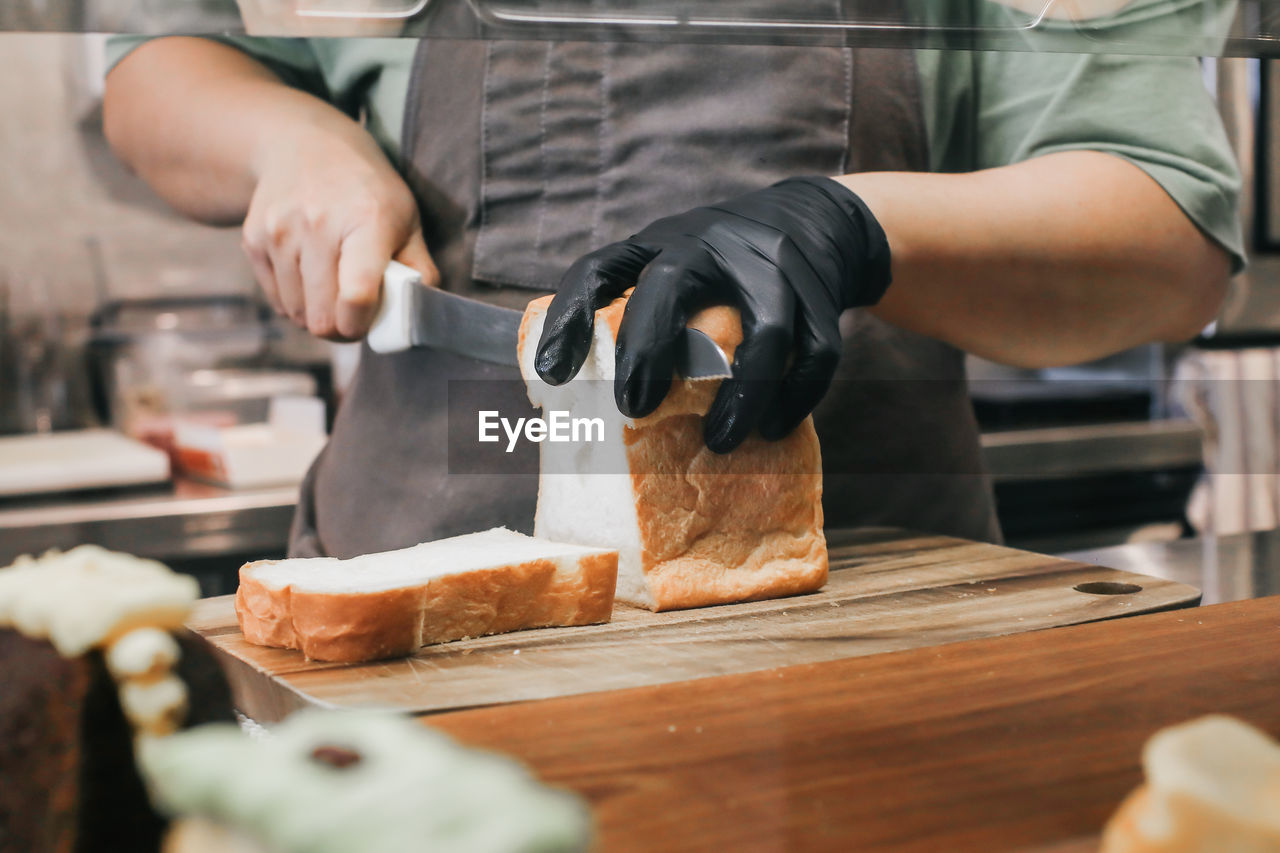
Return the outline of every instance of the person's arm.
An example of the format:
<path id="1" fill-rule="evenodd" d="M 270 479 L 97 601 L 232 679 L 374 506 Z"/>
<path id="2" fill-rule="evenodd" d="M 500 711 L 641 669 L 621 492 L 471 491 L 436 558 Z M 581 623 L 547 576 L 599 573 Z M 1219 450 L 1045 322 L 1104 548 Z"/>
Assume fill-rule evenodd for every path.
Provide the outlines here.
<path id="1" fill-rule="evenodd" d="M 437 275 L 424 243 L 414 197 L 373 139 L 359 124 L 325 101 L 285 84 L 270 69 L 233 47 L 199 38 L 165 38 L 142 44 L 108 74 L 104 104 L 104 130 L 115 153 L 173 206 L 190 216 L 216 225 L 243 222 L 243 244 L 265 294 L 277 309 L 322 337 L 355 339 L 365 335 L 377 305 L 383 271 L 393 257 L 421 271 L 430 284 Z"/>
<path id="2" fill-rule="evenodd" d="M 741 309 L 744 338 L 735 352 L 734 378 L 723 383 L 703 425 L 710 449 L 731 450 L 755 428 L 766 439 L 782 437 L 827 393 L 843 348 L 838 320 L 843 310 L 860 307 L 900 326 L 1001 362 L 1029 366 L 1067 364 L 1107 355 L 1148 341 L 1188 339 L 1213 317 L 1231 271 L 1244 263 L 1237 206 L 1240 180 L 1221 122 L 1194 59 L 1047 51 L 920 52 L 916 54 L 930 173 L 866 173 L 834 179 L 797 178 L 655 222 L 624 242 L 592 253 L 570 269 L 549 309 L 535 366 L 546 382 L 566 382 L 586 355 L 593 309 L 636 284 L 618 334 L 615 397 L 622 412 L 636 418 L 650 413 L 666 394 L 683 323 L 701 304 L 728 303 Z M 1137 2 L 1112 35 L 1129 38 L 1184 22 L 1196 3 L 1171 15 Z M 984 26 L 1019 25 L 999 3 L 973 4 Z"/>
<path id="3" fill-rule="evenodd" d="M 839 316 L 846 309 L 863 307 L 896 324 L 1004 363 L 1036 367 L 1082 361 L 1150 341 L 1190 337 L 1212 316 L 1222 296 L 1231 264 L 1227 252 L 1203 235 L 1147 173 L 1110 154 L 1074 150 L 966 174 L 865 173 L 837 178 L 801 177 L 654 222 L 635 235 L 585 256 L 569 268 L 548 310 L 534 366 L 544 381 L 559 384 L 574 376 L 590 349 L 594 312 L 635 284 L 618 333 L 614 399 L 629 418 L 649 415 L 667 394 L 681 332 L 691 315 L 706 304 L 727 303 L 740 310 L 744 337 L 734 353 L 733 378 L 722 383 L 703 423 L 708 447 L 720 453 L 734 449 L 755 428 L 768 440 L 786 435 L 827 392 L 842 350 Z"/>
<path id="4" fill-rule="evenodd" d="M 863 199 L 882 225 L 891 247 L 893 283 L 872 312 L 893 323 L 997 362 L 1026 367 L 1062 365 L 1094 359 L 1143 343 L 1189 339 L 1212 320 L 1225 293 L 1230 271 L 1229 254 L 1199 231 L 1162 188 L 1136 165 L 1101 152 L 1075 151 L 1047 155 L 1013 165 L 964 174 L 865 173 L 837 179 Z"/>

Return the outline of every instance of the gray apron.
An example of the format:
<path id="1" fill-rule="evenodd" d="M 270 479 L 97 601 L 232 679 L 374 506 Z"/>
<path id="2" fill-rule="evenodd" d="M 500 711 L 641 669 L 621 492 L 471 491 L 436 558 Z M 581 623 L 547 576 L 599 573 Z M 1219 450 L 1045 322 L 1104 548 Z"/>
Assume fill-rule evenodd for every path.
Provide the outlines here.
<path id="1" fill-rule="evenodd" d="M 868 49 L 425 40 L 419 44 L 407 105 L 402 155 L 407 178 L 420 203 L 426 236 L 447 288 L 513 307 L 551 290 L 573 260 L 592 249 L 628 236 L 658 217 L 748 191 L 792 175 L 928 169 L 927 145 L 913 51 Z M 290 552 L 342 556 L 394 548 L 500 524 L 530 532 L 537 492 L 536 445 L 525 442 L 501 472 L 458 474 L 475 445 L 450 434 L 476 406 L 521 414 L 529 408 L 518 383 L 459 380 L 518 379 L 518 372 L 426 349 L 379 357 L 366 350 L 328 445 L 305 482 Z M 845 349 L 837 380 L 815 415 L 824 457 L 827 526 L 889 524 L 980 539 L 999 538 L 959 352 L 947 345 L 894 328 L 862 312 L 848 312 L 844 319 Z"/>

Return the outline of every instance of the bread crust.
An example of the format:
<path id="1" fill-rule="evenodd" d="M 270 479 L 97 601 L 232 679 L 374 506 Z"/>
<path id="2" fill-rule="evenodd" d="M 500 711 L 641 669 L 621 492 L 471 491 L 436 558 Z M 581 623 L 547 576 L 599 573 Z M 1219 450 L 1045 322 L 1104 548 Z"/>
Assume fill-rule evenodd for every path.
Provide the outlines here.
<path id="1" fill-rule="evenodd" d="M 255 561 L 241 567 L 235 606 L 242 633 L 250 643 L 301 650 L 308 659 L 338 662 L 357 662 L 411 654 L 424 645 L 538 627 L 582 625 L 609 621 L 617 567 L 617 553 L 599 553 L 578 557 L 571 572 L 558 569 L 555 561 L 544 559 L 436 577 L 421 585 L 366 593 L 316 593 L 290 585 L 271 587 L 257 578 L 256 570 L 275 561 Z"/>
<path id="2" fill-rule="evenodd" d="M 1260 824 L 1248 824 L 1233 819 L 1198 799 L 1177 793 L 1164 795 L 1165 802 L 1159 810 L 1170 823 L 1166 834 L 1154 838 L 1144 830 L 1143 815 L 1153 808 L 1154 795 L 1149 785 L 1143 784 L 1129 794 L 1105 827 L 1100 848 L 1101 853 L 1201 853 L 1223 849 L 1229 844 L 1231 850 L 1241 853 L 1266 853 L 1280 849 L 1280 837 Z"/>
<path id="3" fill-rule="evenodd" d="M 781 441 L 767 442 L 754 433 L 733 453 L 718 456 L 705 447 L 701 420 L 718 391 L 720 380 L 676 380 L 658 410 L 625 426 L 623 438 L 631 479 L 641 546 L 640 562 L 651 600 L 618 600 L 659 611 L 771 598 L 816 591 L 827 582 L 828 558 L 823 526 L 821 452 L 811 417 Z M 738 311 L 724 305 L 700 310 L 689 324 L 707 333 L 731 358 L 742 338 Z M 629 292 L 595 313 L 597 328 L 616 340 Z M 528 339 L 536 319 L 546 312 L 551 296 L 531 301 L 520 326 L 520 352 L 537 343 Z M 539 381 L 536 376 L 525 376 L 526 382 Z"/>

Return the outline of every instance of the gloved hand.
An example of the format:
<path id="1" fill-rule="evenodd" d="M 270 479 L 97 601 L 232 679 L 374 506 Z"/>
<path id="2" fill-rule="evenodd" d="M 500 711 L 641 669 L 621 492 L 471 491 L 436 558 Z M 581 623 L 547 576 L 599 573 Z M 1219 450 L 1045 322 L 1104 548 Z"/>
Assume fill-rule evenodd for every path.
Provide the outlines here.
<path id="1" fill-rule="evenodd" d="M 802 176 L 717 204 L 658 220 L 634 236 L 581 257 L 565 274 L 549 309 L 535 361 L 536 372 L 549 384 L 563 384 L 576 374 L 590 350 L 595 312 L 634 285 L 618 334 L 614 393 L 620 412 L 638 418 L 654 411 L 670 389 L 677 343 L 689 317 L 707 305 L 728 304 L 740 309 L 744 337 L 735 354 L 732 379 L 724 380 L 704 421 L 705 444 L 715 452 L 727 452 L 738 446 L 755 427 L 769 441 L 784 437 L 808 415 L 827 391 L 842 350 L 838 319 L 843 309 L 876 304 L 890 283 L 890 249 L 881 226 L 859 197 L 832 179 Z"/>

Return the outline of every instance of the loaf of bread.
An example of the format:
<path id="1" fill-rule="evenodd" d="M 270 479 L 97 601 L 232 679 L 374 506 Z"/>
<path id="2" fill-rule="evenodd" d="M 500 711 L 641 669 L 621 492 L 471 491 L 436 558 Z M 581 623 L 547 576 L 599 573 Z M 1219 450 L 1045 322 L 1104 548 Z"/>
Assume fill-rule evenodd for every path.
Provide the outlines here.
<path id="1" fill-rule="evenodd" d="M 612 395 L 615 343 L 625 304 L 623 297 L 597 312 L 592 350 L 576 378 L 557 388 L 543 382 L 533 369 L 534 359 L 550 299 L 533 300 L 525 312 L 519 335 L 520 366 L 532 403 L 547 412 L 559 411 L 603 422 L 603 440 L 541 445 L 540 480 L 535 529 L 539 537 L 615 549 L 619 552 L 617 599 L 636 606 L 665 610 L 778 597 L 817 590 L 827 582 L 828 565 L 823 526 L 821 455 L 811 418 L 779 442 L 767 442 L 754 434 L 730 454 L 718 455 L 704 447 L 702 420 L 719 386 L 718 379 L 676 380 L 661 406 L 647 417 L 631 420 L 619 415 Z M 742 336 L 737 312 L 720 306 L 702 312 L 691 321 L 731 354 Z"/>
<path id="2" fill-rule="evenodd" d="M 301 650 L 308 658 L 325 661 L 354 662 L 411 654 L 423 645 L 537 627 L 580 625 L 610 621 L 617 564 L 616 551 L 558 543 L 529 537 L 503 528 L 430 542 L 400 550 L 360 556 L 351 559 L 313 558 L 250 562 L 241 568 L 235 606 L 241 630 L 250 643 Z"/>
<path id="3" fill-rule="evenodd" d="M 1100 853 L 1259 853 L 1280 851 L 1280 745 L 1262 732 L 1234 718 L 1214 715 L 1162 730 L 1148 741 L 1142 757 L 1147 780 L 1126 799 L 1106 827 Z"/>

